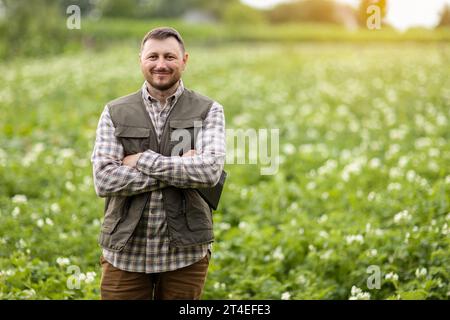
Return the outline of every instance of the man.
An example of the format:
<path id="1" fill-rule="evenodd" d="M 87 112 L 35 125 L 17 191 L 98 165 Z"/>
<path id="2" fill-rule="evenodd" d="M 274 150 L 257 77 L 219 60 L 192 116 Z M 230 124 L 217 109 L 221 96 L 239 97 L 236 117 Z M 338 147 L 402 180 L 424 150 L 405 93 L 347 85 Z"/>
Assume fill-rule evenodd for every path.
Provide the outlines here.
<path id="1" fill-rule="evenodd" d="M 219 180 L 223 168 L 225 156 L 225 124 L 223 108 L 220 104 L 185 87 L 181 79 L 189 57 L 180 34 L 172 28 L 158 28 L 152 30 L 143 38 L 139 57 L 140 65 L 145 81 L 141 89 L 137 92 L 109 102 L 100 117 L 92 159 L 95 188 L 97 195 L 105 198 L 105 214 L 99 241 L 104 250 L 100 258 L 102 266 L 101 299 L 200 299 L 206 278 L 213 240 L 212 219 L 212 210 L 195 188 L 212 188 Z"/>

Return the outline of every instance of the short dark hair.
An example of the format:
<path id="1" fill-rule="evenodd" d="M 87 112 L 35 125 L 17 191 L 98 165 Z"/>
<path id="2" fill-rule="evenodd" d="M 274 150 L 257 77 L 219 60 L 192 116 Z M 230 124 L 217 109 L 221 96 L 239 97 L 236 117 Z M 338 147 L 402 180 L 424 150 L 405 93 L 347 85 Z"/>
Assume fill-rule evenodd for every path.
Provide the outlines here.
<path id="1" fill-rule="evenodd" d="M 171 37 L 175 38 L 179 44 L 181 48 L 183 53 L 185 52 L 184 42 L 181 36 L 178 31 L 173 28 L 169 27 L 159 27 L 149 31 L 144 37 L 141 43 L 141 47 L 140 51 L 142 52 L 143 46 L 144 48 L 145 43 L 148 39 L 152 39 L 163 40 L 168 38 Z"/>

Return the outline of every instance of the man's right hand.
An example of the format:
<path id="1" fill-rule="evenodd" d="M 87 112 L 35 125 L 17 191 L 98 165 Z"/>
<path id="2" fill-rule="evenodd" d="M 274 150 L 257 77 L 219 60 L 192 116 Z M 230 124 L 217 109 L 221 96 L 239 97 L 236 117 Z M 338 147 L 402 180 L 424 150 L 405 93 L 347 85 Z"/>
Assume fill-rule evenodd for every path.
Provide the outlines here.
<path id="1" fill-rule="evenodd" d="M 196 155 L 196 150 L 194 149 L 192 149 L 182 155 L 182 157 L 187 157 Z"/>

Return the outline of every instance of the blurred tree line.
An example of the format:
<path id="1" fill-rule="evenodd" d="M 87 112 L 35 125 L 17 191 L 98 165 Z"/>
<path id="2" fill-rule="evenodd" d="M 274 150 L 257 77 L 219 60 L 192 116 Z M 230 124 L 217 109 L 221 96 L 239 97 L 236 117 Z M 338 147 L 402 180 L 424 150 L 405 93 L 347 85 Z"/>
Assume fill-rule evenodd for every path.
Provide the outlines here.
<path id="1" fill-rule="evenodd" d="M 440 21 L 438 25 L 438 27 L 449 27 L 450 25 L 450 5 L 446 5 L 443 9 L 440 16 Z"/>
<path id="2" fill-rule="evenodd" d="M 357 28 L 365 25 L 368 16 L 367 7 L 374 4 L 380 7 L 383 18 L 388 10 L 388 0 L 361 0 L 358 9 L 350 6 L 330 0 L 293 0 L 289 2 L 280 4 L 268 10 L 259 10 L 241 3 L 240 0 L 31 0 L 0 0 L 0 57 L 4 58 L 21 55 L 32 56 L 57 53 L 71 50 L 83 45 L 84 39 L 80 33 L 75 30 L 67 31 L 66 22 L 68 15 L 66 11 L 69 6 L 74 4 L 79 6 L 83 18 L 98 19 L 102 17 L 115 18 L 144 19 L 177 19 L 194 22 L 217 22 L 232 25 L 244 24 L 253 26 L 257 24 L 300 23 L 326 23 L 345 26 L 349 28 Z M 440 26 L 450 26 L 450 11 L 448 6 L 442 12 Z"/>

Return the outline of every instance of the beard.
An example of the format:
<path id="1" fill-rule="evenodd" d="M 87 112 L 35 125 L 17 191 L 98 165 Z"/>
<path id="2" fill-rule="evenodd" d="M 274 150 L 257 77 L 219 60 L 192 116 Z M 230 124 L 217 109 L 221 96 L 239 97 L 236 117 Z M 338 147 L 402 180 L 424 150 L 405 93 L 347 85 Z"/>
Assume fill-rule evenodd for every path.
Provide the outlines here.
<path id="1" fill-rule="evenodd" d="M 172 70 L 152 70 L 148 75 L 146 80 L 152 87 L 160 91 L 164 91 L 169 89 L 171 88 L 180 80 L 181 76 L 182 75 L 177 72 L 174 73 Z M 159 76 L 158 74 L 154 74 L 154 72 L 167 72 L 167 73 L 164 78 L 164 80 L 158 80 Z"/>

